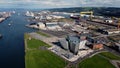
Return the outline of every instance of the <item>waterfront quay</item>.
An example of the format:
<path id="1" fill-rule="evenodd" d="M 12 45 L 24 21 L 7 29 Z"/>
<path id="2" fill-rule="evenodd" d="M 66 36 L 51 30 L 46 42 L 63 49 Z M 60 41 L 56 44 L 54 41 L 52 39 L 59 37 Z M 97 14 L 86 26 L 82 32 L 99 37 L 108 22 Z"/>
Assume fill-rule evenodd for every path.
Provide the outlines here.
<path id="1" fill-rule="evenodd" d="M 12 12 L 0 12 L 0 23 L 1 23 L 5 20 L 11 16 Z"/>

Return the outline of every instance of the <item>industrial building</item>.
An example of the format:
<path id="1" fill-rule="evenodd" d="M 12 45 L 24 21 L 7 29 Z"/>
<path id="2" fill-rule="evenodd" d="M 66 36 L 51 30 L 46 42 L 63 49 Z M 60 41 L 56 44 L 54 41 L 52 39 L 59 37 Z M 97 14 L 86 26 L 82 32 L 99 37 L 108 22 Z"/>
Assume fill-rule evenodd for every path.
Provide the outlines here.
<path id="1" fill-rule="evenodd" d="M 53 22 L 51 23 L 46 23 L 46 28 L 49 30 L 53 30 L 62 31 L 62 29 L 58 24 L 57 22 Z"/>
<path id="2" fill-rule="evenodd" d="M 86 38 L 89 42 L 93 43 L 97 43 L 97 39 L 96 39 L 99 35 L 97 33 L 91 32 L 92 33 L 88 33 L 86 34 Z"/>
<path id="3" fill-rule="evenodd" d="M 37 23 L 33 23 L 25 26 L 27 26 L 33 28 L 45 30 L 51 30 L 58 31 L 62 31 L 62 29 L 58 24 L 57 22 L 52 22 L 48 23 L 50 22 L 46 23 L 41 22 Z"/>
<path id="4" fill-rule="evenodd" d="M 102 44 L 106 44 L 110 43 L 110 40 L 106 37 L 94 37 L 96 38 L 92 37 L 88 37 L 87 39 L 91 45 L 92 44 L 97 43 Z"/>
<path id="5" fill-rule="evenodd" d="M 70 24 L 69 24 L 65 22 L 58 22 L 58 25 L 62 27 L 70 27 Z"/>
<path id="6" fill-rule="evenodd" d="M 27 11 L 25 15 L 28 16 L 29 16 L 33 17 L 34 15 L 34 13 L 29 11 Z"/>
<path id="7" fill-rule="evenodd" d="M 109 19 L 106 19 L 105 22 L 108 23 L 113 23 L 113 20 Z"/>
<path id="8" fill-rule="evenodd" d="M 45 24 L 44 24 L 40 22 L 41 23 L 37 23 L 38 28 L 41 29 L 45 29 Z"/>

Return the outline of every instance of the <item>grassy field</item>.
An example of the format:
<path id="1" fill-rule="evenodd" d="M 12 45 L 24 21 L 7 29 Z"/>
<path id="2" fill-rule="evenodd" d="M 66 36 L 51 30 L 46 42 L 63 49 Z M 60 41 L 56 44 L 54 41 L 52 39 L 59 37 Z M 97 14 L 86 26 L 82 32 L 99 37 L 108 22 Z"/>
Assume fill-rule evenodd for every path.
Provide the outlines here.
<path id="1" fill-rule="evenodd" d="M 26 47 L 31 48 L 39 48 L 41 46 L 51 47 L 49 45 L 42 41 L 32 38 L 31 40 L 27 40 L 27 44 L 28 46 Z"/>
<path id="2" fill-rule="evenodd" d="M 41 32 L 35 32 L 41 35 L 47 37 L 51 37 L 49 35 Z"/>
<path id="3" fill-rule="evenodd" d="M 80 68 L 116 68 L 109 62 L 110 61 L 98 55 L 101 55 L 112 60 L 119 60 L 120 58 L 120 57 L 116 56 L 109 52 L 104 52 L 99 54 L 98 54 L 90 58 L 83 60 L 79 65 Z"/>
<path id="4" fill-rule="evenodd" d="M 27 40 L 27 47 L 29 48 L 25 48 L 29 50 L 26 50 L 25 59 L 25 68 L 64 68 L 65 66 L 66 65 L 64 60 L 58 56 L 51 52 L 47 50 L 41 50 L 37 47 L 41 46 L 45 46 L 50 47 L 50 46 L 43 42 L 39 40 L 34 39 L 28 40 L 29 36 L 27 35 L 25 35 L 25 39 Z"/>
<path id="5" fill-rule="evenodd" d="M 26 54 L 26 60 L 27 64 L 26 62 L 26 68 L 64 68 L 65 67 L 65 63 L 64 60 L 63 60 L 59 57 L 51 52 L 47 50 L 31 50 L 33 51 L 28 51 Z"/>

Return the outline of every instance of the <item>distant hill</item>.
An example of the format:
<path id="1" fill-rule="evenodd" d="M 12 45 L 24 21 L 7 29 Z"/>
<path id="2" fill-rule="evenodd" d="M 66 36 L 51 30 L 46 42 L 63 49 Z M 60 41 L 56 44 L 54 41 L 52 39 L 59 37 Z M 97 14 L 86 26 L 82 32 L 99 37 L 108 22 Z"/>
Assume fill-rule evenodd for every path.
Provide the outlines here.
<path id="1" fill-rule="evenodd" d="M 65 12 L 78 12 L 78 13 L 82 11 L 93 11 L 95 15 L 99 15 L 110 16 L 120 17 L 120 8 L 108 7 L 75 7 L 71 8 L 58 8 L 50 9 L 50 11 L 54 11 Z"/>

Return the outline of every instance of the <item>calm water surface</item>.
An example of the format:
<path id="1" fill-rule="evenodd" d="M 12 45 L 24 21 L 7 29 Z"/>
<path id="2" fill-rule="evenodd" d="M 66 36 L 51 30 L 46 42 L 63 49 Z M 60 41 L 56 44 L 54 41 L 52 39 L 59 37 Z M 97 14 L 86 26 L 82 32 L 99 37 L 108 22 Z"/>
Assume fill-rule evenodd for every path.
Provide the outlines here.
<path id="1" fill-rule="evenodd" d="M 25 27 L 26 24 L 29 24 L 29 22 L 27 22 L 26 17 L 24 15 L 25 11 L 23 10 L 17 10 L 15 14 L 14 14 L 9 18 L 2 23 L 0 23 L 0 32 L 3 36 L 2 40 L 1 38 L 0 41 L 0 68 L 25 68 L 24 55 L 25 54 L 24 51 L 24 33 L 27 32 L 32 32 L 35 30 Z M 10 26 L 7 24 L 11 23 L 11 26 Z M 20 15 L 17 14 L 20 13 Z"/>

